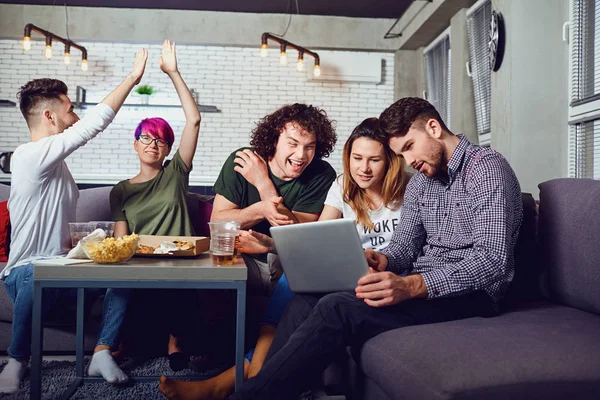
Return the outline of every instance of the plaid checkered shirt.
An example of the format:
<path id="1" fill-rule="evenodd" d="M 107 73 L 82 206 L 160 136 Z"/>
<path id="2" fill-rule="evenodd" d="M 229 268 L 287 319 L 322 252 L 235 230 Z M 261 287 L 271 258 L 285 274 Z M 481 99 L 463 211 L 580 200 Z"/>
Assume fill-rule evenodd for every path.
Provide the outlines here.
<path id="1" fill-rule="evenodd" d="M 522 202 L 520 186 L 514 172 L 504 157 L 492 149 L 473 145 L 464 136 L 459 135 L 460 140 L 448 163 L 448 174 L 445 180 L 429 178 L 421 173 L 414 174 L 406 189 L 400 222 L 387 248 L 381 251 L 389 258 L 387 270 L 397 273 L 419 273 L 424 278 L 429 299 L 456 296 L 482 290 L 487 293 L 496 306 L 505 293 L 514 275 L 514 251 L 522 218 Z"/>

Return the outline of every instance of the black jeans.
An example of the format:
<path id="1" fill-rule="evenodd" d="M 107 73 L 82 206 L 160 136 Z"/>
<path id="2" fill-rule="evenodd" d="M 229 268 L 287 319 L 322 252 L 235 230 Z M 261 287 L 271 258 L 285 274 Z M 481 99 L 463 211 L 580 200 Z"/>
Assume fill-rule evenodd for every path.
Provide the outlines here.
<path id="1" fill-rule="evenodd" d="M 305 295 L 294 295 L 287 308 L 280 323 L 266 362 L 259 374 L 245 383 L 230 399 L 294 399 L 320 377 L 325 368 L 329 365 L 338 352 L 351 345 L 358 345 L 383 332 L 407 326 L 441 322 L 476 316 L 489 316 L 494 314 L 494 307 L 488 296 L 483 291 L 453 298 L 430 300 L 419 299 L 406 301 L 392 306 L 376 308 L 367 305 L 362 299 L 358 299 L 354 293 L 334 293 L 323 296 Z"/>

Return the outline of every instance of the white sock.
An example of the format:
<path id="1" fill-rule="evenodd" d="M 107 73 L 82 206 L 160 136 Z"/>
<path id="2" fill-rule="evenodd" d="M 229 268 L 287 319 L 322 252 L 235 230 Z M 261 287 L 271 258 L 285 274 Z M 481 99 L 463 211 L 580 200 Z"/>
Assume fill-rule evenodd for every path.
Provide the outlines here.
<path id="1" fill-rule="evenodd" d="M 115 384 L 127 383 L 128 377 L 119 367 L 114 360 L 110 351 L 108 350 L 101 350 L 101 351 L 94 353 L 88 369 L 88 376 L 102 376 L 108 383 Z"/>
<path id="2" fill-rule="evenodd" d="M 14 393 L 18 391 L 22 380 L 28 366 L 28 362 L 24 361 L 19 361 L 9 357 L 9 361 L 0 374 L 0 393 Z"/>

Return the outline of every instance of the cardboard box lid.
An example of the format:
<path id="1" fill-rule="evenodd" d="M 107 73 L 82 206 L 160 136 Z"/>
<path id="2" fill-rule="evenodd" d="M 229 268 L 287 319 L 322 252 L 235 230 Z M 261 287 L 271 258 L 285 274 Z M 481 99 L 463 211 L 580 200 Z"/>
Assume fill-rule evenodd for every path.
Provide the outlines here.
<path id="1" fill-rule="evenodd" d="M 198 236 L 166 236 L 144 235 L 140 235 L 140 239 L 139 243 L 148 246 L 156 248 L 164 241 L 172 242 L 175 240 L 179 240 L 191 242 L 196 247 L 191 250 L 183 250 L 173 251 L 173 254 L 140 254 L 136 253 L 136 255 L 147 256 L 195 256 L 207 251 L 210 247 L 210 240 L 208 237 Z"/>

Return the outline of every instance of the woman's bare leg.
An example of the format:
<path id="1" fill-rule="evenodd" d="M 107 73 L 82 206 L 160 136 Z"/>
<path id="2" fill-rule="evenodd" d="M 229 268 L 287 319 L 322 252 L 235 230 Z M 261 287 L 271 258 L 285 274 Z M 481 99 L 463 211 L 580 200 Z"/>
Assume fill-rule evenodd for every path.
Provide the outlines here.
<path id="1" fill-rule="evenodd" d="M 248 378 L 252 378 L 261 370 L 265 360 L 267 354 L 271 346 L 276 330 L 276 328 L 270 325 L 261 325 L 260 330 L 259 336 L 250 365 L 248 374 Z"/>
<path id="2" fill-rule="evenodd" d="M 161 375 L 159 390 L 171 400 L 222 400 L 234 392 L 235 384 L 235 366 L 215 377 L 207 380 L 190 382 L 173 379 L 169 379 Z M 250 365 L 251 364 L 244 360 L 244 379 L 246 379 Z"/>

